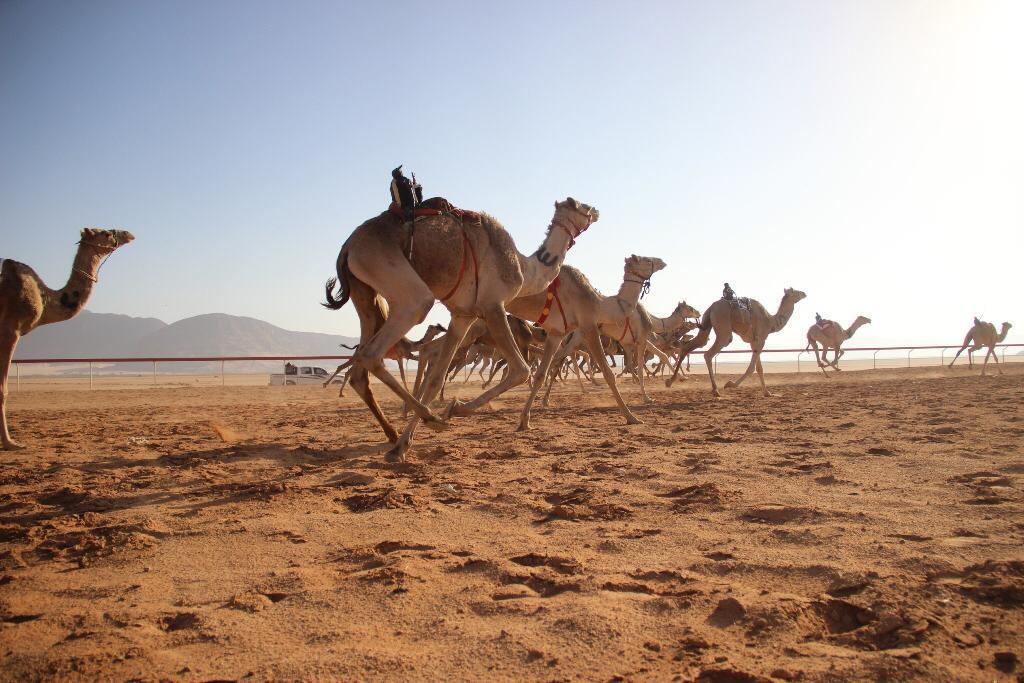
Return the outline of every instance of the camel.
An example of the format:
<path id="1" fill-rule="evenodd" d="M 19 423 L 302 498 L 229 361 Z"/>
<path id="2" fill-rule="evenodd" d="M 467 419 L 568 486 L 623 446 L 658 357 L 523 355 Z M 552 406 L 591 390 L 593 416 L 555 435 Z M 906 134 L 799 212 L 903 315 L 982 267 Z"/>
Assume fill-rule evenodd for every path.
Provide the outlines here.
<path id="1" fill-rule="evenodd" d="M 415 342 L 404 337 L 386 354 L 385 358 L 396 361 L 403 385 L 408 388 L 406 380 L 404 361 L 415 359 L 415 353 L 427 343 L 446 330 L 444 326 L 437 324 L 433 324 L 427 327 L 424 335 L 420 340 Z M 326 388 L 337 374 L 351 366 L 353 360 L 349 359 L 338 366 L 333 374 L 322 384 Z M 342 381 L 338 397 L 343 396 L 344 389 L 349 379 L 347 372 Z M 350 350 L 358 349 L 359 344 L 351 346 L 344 344 L 339 345 Z"/>
<path id="2" fill-rule="evenodd" d="M 860 326 L 871 323 L 870 319 L 864 316 L 858 316 L 848 329 L 843 329 L 837 322 L 830 320 L 822 320 L 812 325 L 807 332 L 808 347 L 804 350 L 809 350 L 813 347 L 818 367 L 827 375 L 826 367 L 830 366 L 839 371 L 838 362 L 844 353 L 841 348 L 842 343 L 853 336 Z M 830 348 L 834 351 L 834 357 L 831 362 L 827 360 L 827 352 Z M 821 347 L 821 353 L 819 358 L 819 343 Z"/>
<path id="3" fill-rule="evenodd" d="M 58 290 L 49 289 L 31 267 L 13 260 L 4 260 L 0 269 L 0 434 L 3 450 L 23 449 L 21 444 L 11 439 L 6 418 L 6 403 L 8 375 L 15 348 L 20 338 L 40 326 L 70 319 L 83 309 L 98 279 L 99 270 L 106 257 L 135 238 L 128 231 L 87 228 L 82 230 L 70 276 L 64 287 Z"/>
<path id="4" fill-rule="evenodd" d="M 670 364 L 668 356 L 658 345 L 655 335 L 673 334 L 686 324 L 687 319 L 699 317 L 701 312 L 681 300 L 669 316 L 662 318 L 651 314 L 640 304 L 630 320 L 628 327 L 622 329 L 622 338 L 616 337 L 623 349 L 623 369 L 619 376 L 631 371 L 637 377 L 639 369 L 646 363 L 648 356 L 652 355 L 658 358 L 660 364 Z M 640 355 L 635 352 L 638 346 L 632 332 L 644 325 L 643 316 L 649 321 L 651 330 L 647 336 L 648 341 Z M 617 333 L 618 329 L 603 329 L 604 334 Z M 645 400 L 649 400 L 644 390 L 643 392 Z M 629 346 L 630 340 L 635 342 Z M 628 331 L 630 336 L 626 336 Z"/>
<path id="5" fill-rule="evenodd" d="M 478 319 L 482 319 L 511 371 L 501 382 L 466 404 L 450 406 L 448 417 L 468 414 L 495 396 L 527 380 L 530 369 L 517 348 L 506 317 L 506 303 L 520 296 L 541 292 L 554 280 L 572 243 L 599 218 L 598 210 L 571 197 L 555 204 L 554 214 L 541 246 L 529 256 L 520 253 L 508 232 L 494 217 L 448 208 L 447 202 L 428 200 L 425 206 L 412 221 L 405 221 L 400 210 L 388 210 L 358 226 L 343 245 L 336 263 L 337 277 L 327 280 L 325 306 L 337 311 L 351 298 L 359 316 L 361 327 L 360 347 L 354 355 L 351 383 L 377 420 L 392 446 L 384 458 L 403 461 L 420 419 L 436 431 L 449 426 L 428 407 L 440 389 L 452 359 L 470 326 Z M 422 400 L 414 397 L 383 366 L 383 356 L 413 326 L 421 322 L 439 299 L 452 314 L 442 353 L 427 374 Z M 368 384 L 369 372 L 386 384 L 415 413 L 400 437 L 381 410 Z M 390 309 L 386 313 L 378 298 L 386 301 Z"/>
<path id="6" fill-rule="evenodd" d="M 1002 374 L 998 359 L 995 352 L 995 345 L 1004 341 L 1013 324 L 1003 321 L 1001 330 L 997 335 L 995 327 L 992 323 L 985 322 L 976 317 L 973 325 L 965 337 L 962 346 L 955 355 L 949 366 L 951 369 L 961 353 L 967 348 L 970 367 L 973 368 L 973 353 L 983 347 L 987 347 L 981 376 L 985 376 L 987 363 L 990 355 L 996 363 L 998 374 Z"/>
<path id="7" fill-rule="evenodd" d="M 679 372 L 682 361 L 690 352 L 703 346 L 708 340 L 711 329 L 715 330 L 716 338 L 711 347 L 704 353 L 714 396 L 722 397 L 716 382 L 712 359 L 731 342 L 734 333 L 750 345 L 753 352 L 750 363 L 744 374 L 737 380 L 731 380 L 725 384 L 727 388 L 737 387 L 756 369 L 764 397 L 772 396 L 765 385 L 760 356 L 769 335 L 782 329 L 791 317 L 796 303 L 805 298 L 806 293 L 786 287 L 777 313 L 773 316 L 755 299 L 721 299 L 712 304 L 704 314 L 698 333 L 693 339 L 681 345 L 680 355 L 671 378 L 665 382 L 670 387 Z"/>
<path id="8" fill-rule="evenodd" d="M 642 423 L 625 404 L 617 388 L 614 375 L 606 360 L 600 338 L 600 328 L 605 325 L 620 325 L 634 312 L 642 292 L 647 286 L 653 274 L 667 265 L 659 258 L 632 255 L 625 259 L 623 282 L 615 296 L 605 296 L 599 293 L 579 270 L 570 266 L 563 266 L 557 281 L 548 292 L 515 299 L 508 305 L 513 314 L 534 318 L 547 333 L 543 357 L 536 371 L 531 392 L 522 411 L 519 431 L 530 429 L 530 415 L 533 402 L 553 364 L 556 369 L 560 367 L 562 359 L 572 351 L 564 351 L 557 359 L 555 355 L 567 334 L 576 329 L 592 360 L 596 359 L 620 410 L 625 416 L 628 424 Z"/>

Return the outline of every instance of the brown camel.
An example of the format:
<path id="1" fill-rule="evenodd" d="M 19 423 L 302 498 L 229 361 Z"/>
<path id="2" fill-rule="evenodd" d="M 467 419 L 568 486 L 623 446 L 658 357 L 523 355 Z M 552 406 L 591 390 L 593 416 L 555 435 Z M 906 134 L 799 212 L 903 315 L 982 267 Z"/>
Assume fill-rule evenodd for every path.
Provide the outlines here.
<path id="1" fill-rule="evenodd" d="M 1001 330 L 997 335 L 995 327 L 992 323 L 985 322 L 975 317 L 974 324 L 966 335 L 962 346 L 957 352 L 949 366 L 951 368 L 961 353 L 967 348 L 970 367 L 973 368 L 973 353 L 983 347 L 987 347 L 986 353 L 983 365 L 982 376 L 985 376 L 987 363 L 990 355 L 996 363 L 998 373 L 1002 374 L 998 359 L 995 352 L 995 345 L 1004 341 L 1012 324 L 1004 321 Z"/>
<path id="2" fill-rule="evenodd" d="M 118 248 L 133 240 L 133 235 L 126 230 L 82 229 L 70 276 L 65 286 L 58 290 L 49 289 L 31 267 L 13 260 L 4 260 L 0 272 L 0 435 L 4 449 L 11 450 L 24 447 L 10 438 L 6 419 L 6 402 L 8 375 L 15 348 L 20 338 L 41 325 L 67 320 L 78 314 L 84 307 L 98 279 L 99 269 L 106 257 Z"/>
<path id="3" fill-rule="evenodd" d="M 555 204 L 555 212 L 542 245 L 530 256 L 519 253 L 509 233 L 491 216 L 445 209 L 436 215 L 424 215 L 409 223 L 389 210 L 357 227 L 343 245 L 337 261 L 337 277 L 327 282 L 327 308 L 340 309 L 351 297 L 361 321 L 360 349 L 354 355 L 351 382 L 394 445 L 385 457 L 390 460 L 403 460 L 420 418 L 436 431 L 448 427 L 428 406 L 440 388 L 452 359 L 472 323 L 482 318 L 511 371 L 501 382 L 465 405 L 451 407 L 450 415 L 468 414 L 502 392 L 527 380 L 530 368 L 518 351 L 506 317 L 505 304 L 517 297 L 543 291 L 556 276 L 569 247 L 600 216 L 597 210 L 570 197 Z M 442 354 L 427 374 L 422 401 L 410 394 L 384 367 L 382 360 L 386 352 L 427 315 L 437 299 L 453 314 Z M 400 438 L 382 412 L 367 382 L 371 371 L 415 412 Z M 390 311 L 384 313 L 377 300 L 378 293 L 388 303 Z M 341 288 L 336 298 L 333 291 L 336 284 Z"/>
<path id="4" fill-rule="evenodd" d="M 843 329 L 839 323 L 831 320 L 822 320 L 812 325 L 807 332 L 808 345 L 805 351 L 813 348 L 818 366 L 827 377 L 826 367 L 830 366 L 839 371 L 838 362 L 844 353 L 841 347 L 842 343 L 853 336 L 860 326 L 871 323 L 870 319 L 864 316 L 858 316 L 848 329 Z M 827 361 L 827 353 L 830 348 L 834 351 L 834 357 L 832 361 Z M 819 344 L 822 348 L 819 358 Z"/>
<path id="5" fill-rule="evenodd" d="M 415 353 L 427 343 L 447 329 L 443 325 L 433 324 L 427 328 L 423 337 L 418 341 L 412 341 L 405 337 L 386 354 L 384 358 L 396 361 L 403 385 L 408 389 L 405 372 L 405 361 L 415 359 Z M 353 360 L 349 359 L 338 366 L 333 374 L 324 382 L 323 387 L 327 387 L 337 374 L 351 366 Z M 342 396 L 349 377 L 347 372 L 340 385 L 339 397 Z M 352 346 L 341 344 L 340 346 L 350 350 L 358 349 L 359 344 Z M 380 302 L 381 306 L 386 308 L 386 302 Z"/>
<path id="6" fill-rule="evenodd" d="M 760 356 L 769 335 L 782 329 L 791 317 L 796 303 L 805 298 L 806 293 L 787 287 L 776 315 L 771 315 L 758 301 L 751 299 L 721 299 L 712 304 L 704 314 L 698 334 L 680 347 L 680 357 L 674 370 L 673 376 L 666 381 L 666 387 L 671 385 L 678 373 L 684 357 L 707 342 L 711 329 L 715 330 L 716 340 L 704 354 L 710 377 L 713 393 L 717 397 L 721 396 L 715 377 L 712 359 L 731 342 L 734 333 L 750 345 L 753 352 L 750 363 L 744 374 L 737 380 L 731 380 L 725 384 L 727 388 L 737 387 L 756 369 L 764 396 L 771 396 L 765 385 Z"/>
<path id="7" fill-rule="evenodd" d="M 658 258 L 633 255 L 625 259 L 623 282 L 615 296 L 605 296 L 599 293 L 579 270 L 570 266 L 563 266 L 558 277 L 558 286 L 550 291 L 519 298 L 509 304 L 509 308 L 514 314 L 534 319 L 547 333 L 543 356 L 536 372 L 531 392 L 523 408 L 519 430 L 524 431 L 530 429 L 530 415 L 533 402 L 552 366 L 557 370 L 565 356 L 571 353 L 573 349 L 564 352 L 556 358 L 556 352 L 567 334 L 577 330 L 592 359 L 596 359 L 614 397 L 628 424 L 637 424 L 641 422 L 629 409 L 619 394 L 614 375 L 606 360 L 600 340 L 600 328 L 605 325 L 619 324 L 634 312 L 642 292 L 648 284 L 652 275 L 666 266 L 665 262 Z"/>

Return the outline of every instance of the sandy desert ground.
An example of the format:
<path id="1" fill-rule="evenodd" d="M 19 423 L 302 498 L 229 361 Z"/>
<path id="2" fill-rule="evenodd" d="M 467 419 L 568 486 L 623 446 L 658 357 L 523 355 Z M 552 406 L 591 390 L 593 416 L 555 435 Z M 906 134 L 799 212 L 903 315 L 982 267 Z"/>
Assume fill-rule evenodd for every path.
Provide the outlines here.
<path id="1" fill-rule="evenodd" d="M 0 455 L 0 679 L 258 680 L 272 678 L 542 680 L 1023 680 L 1024 634 L 1024 367 L 1016 365 L 1000 378 L 933 368 L 846 373 L 830 381 L 812 374 L 771 376 L 779 395 L 762 400 L 754 382 L 714 401 L 703 378 L 670 389 L 654 384 L 654 404 L 636 408 L 646 424 L 626 427 L 603 387 L 581 394 L 575 382 L 556 388 L 551 408 L 537 408 L 530 433 L 514 433 L 523 388 L 439 435 L 423 431 L 408 463 L 384 463 L 379 429 L 349 391 L 343 399 L 316 387 L 136 388 L 102 391 L 36 389 L 15 393 L 9 414 L 14 432 L 30 448 Z M 639 405 L 636 385 L 623 384 L 628 402 Z"/>

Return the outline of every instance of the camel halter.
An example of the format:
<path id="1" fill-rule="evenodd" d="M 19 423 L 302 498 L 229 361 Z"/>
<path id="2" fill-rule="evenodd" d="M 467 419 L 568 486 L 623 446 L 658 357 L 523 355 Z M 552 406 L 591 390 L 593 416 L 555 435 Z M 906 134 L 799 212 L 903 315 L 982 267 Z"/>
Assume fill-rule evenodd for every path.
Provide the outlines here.
<path id="1" fill-rule="evenodd" d="M 114 241 L 114 246 L 100 244 L 81 239 L 76 244 L 90 246 L 96 249 L 107 251 L 96 270 L 95 276 L 77 267 L 73 267 L 72 271 L 82 275 L 94 283 L 98 283 L 98 278 L 99 272 L 102 267 L 111 254 L 120 246 L 116 234 L 111 234 Z"/>
<path id="2" fill-rule="evenodd" d="M 582 234 L 583 230 L 580 230 L 574 233 L 572 230 L 575 226 L 570 223 L 566 223 L 554 217 L 551 222 L 551 226 L 560 228 L 566 232 L 569 237 L 569 245 L 567 249 L 573 247 L 577 238 Z"/>
<path id="3" fill-rule="evenodd" d="M 651 283 L 649 278 L 645 279 L 632 279 L 627 276 L 623 280 L 630 282 L 638 283 L 642 285 L 641 290 L 640 298 L 642 299 L 649 291 Z"/>

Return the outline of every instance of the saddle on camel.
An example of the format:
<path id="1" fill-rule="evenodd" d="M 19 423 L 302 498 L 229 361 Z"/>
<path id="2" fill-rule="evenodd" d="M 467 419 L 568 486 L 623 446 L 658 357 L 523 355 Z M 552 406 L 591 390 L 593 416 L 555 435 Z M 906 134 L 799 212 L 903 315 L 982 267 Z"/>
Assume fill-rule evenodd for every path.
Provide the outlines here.
<path id="1" fill-rule="evenodd" d="M 466 224 L 483 225 L 480 213 L 457 208 L 443 197 L 433 197 L 423 201 L 422 186 L 416 182 L 415 173 L 410 180 L 403 175 L 401 165 L 392 171 L 391 195 L 392 201 L 389 207 L 389 212 L 409 226 L 409 234 L 405 256 L 411 261 L 413 257 L 416 219 L 447 215 L 459 220 L 463 227 L 463 258 L 456 283 L 448 293 L 439 300 L 443 302 L 450 298 L 457 291 L 463 280 L 469 261 L 472 261 L 474 272 L 474 282 L 479 284 L 479 265 L 474 246 L 467 236 L 465 228 Z"/>

